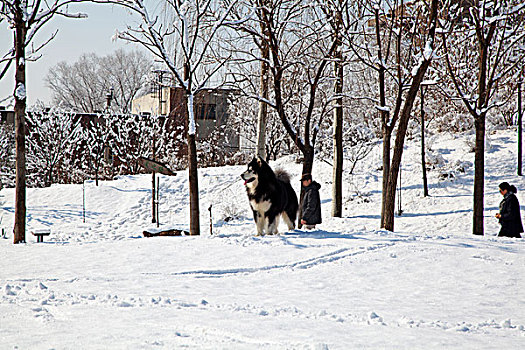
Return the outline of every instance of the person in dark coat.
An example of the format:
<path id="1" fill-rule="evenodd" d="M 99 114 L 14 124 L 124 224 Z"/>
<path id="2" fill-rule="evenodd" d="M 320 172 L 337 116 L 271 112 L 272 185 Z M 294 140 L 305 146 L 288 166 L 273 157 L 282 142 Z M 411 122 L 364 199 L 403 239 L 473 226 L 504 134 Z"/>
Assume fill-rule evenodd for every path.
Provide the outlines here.
<path id="1" fill-rule="evenodd" d="M 506 182 L 504 182 L 499 185 L 500 192 L 504 197 L 499 206 L 500 211 L 496 214 L 496 218 L 498 218 L 501 225 L 501 229 L 498 236 L 521 238 L 521 233 L 524 232 L 521 218 L 520 205 L 515 193 L 517 193 L 516 187 Z"/>
<path id="2" fill-rule="evenodd" d="M 303 174 L 301 178 L 302 185 L 305 191 L 304 197 L 302 203 L 302 211 L 301 224 L 305 225 L 306 229 L 314 229 L 316 224 L 320 224 L 322 222 L 321 215 L 321 207 L 319 190 L 322 186 L 318 183 L 312 180 L 311 174 Z"/>

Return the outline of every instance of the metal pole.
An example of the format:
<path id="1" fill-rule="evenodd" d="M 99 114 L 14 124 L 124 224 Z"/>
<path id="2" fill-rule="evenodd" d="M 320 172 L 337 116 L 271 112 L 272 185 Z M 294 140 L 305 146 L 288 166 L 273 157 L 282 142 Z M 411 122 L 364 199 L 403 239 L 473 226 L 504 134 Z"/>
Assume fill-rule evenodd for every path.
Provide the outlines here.
<path id="1" fill-rule="evenodd" d="M 402 172 L 402 168 L 400 163 L 399 174 L 399 188 L 398 193 L 399 191 L 398 200 L 398 215 L 401 216 L 403 211 L 402 208 L 402 190 L 401 192 L 402 186 L 402 177 L 401 179 Z"/>
<path id="2" fill-rule="evenodd" d="M 156 194 L 155 183 L 155 179 L 156 173 L 152 171 L 152 223 L 156 223 L 156 206 L 155 202 Z M 152 142 L 152 150 L 153 160 L 155 160 L 155 135 L 153 135 Z"/>
<path id="3" fill-rule="evenodd" d="M 522 83 L 520 80 L 518 83 L 518 166 L 517 173 L 520 177 L 522 174 L 522 110 L 521 91 L 521 87 Z"/>
<path id="4" fill-rule="evenodd" d="M 159 184 L 160 180 L 160 176 L 158 176 L 157 179 L 157 198 L 156 202 L 157 210 L 156 209 L 157 218 L 156 223 L 157 221 L 157 227 L 159 227 L 159 208 L 160 200 L 159 202 L 160 194 L 160 186 Z"/>
<path id="5" fill-rule="evenodd" d="M 83 223 L 85 223 L 85 178 L 83 181 Z"/>
<path id="6" fill-rule="evenodd" d="M 212 212 L 212 205 L 210 205 L 208 209 L 210 213 L 210 236 L 213 235 L 213 229 Z"/>

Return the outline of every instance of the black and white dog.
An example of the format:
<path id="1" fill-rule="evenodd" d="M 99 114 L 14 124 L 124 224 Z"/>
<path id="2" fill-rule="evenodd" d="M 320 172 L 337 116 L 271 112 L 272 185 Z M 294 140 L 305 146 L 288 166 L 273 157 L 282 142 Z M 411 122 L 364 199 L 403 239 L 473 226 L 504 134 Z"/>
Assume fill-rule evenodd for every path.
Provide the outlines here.
<path id="1" fill-rule="evenodd" d="M 244 181 L 257 228 L 258 235 L 269 234 L 277 234 L 280 217 L 282 217 L 289 230 L 294 230 L 298 207 L 298 200 L 295 192 L 290 183 L 289 175 L 284 170 L 277 170 L 275 173 L 266 162 L 260 157 L 256 157 L 248 164 L 247 169 L 241 176 Z"/>

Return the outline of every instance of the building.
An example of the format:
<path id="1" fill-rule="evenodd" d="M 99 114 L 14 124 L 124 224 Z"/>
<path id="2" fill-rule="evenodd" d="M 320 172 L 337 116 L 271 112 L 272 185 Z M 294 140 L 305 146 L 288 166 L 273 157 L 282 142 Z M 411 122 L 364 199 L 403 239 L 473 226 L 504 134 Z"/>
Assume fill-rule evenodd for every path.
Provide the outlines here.
<path id="1" fill-rule="evenodd" d="M 14 111 L 12 111 L 6 110 L 5 106 L 0 106 L 0 124 L 9 124 L 14 125 Z"/>
<path id="2" fill-rule="evenodd" d="M 208 138 L 215 130 L 227 125 L 229 117 L 228 109 L 229 105 L 229 100 L 234 94 L 234 90 L 228 89 L 203 89 L 198 92 L 194 99 L 194 110 L 197 128 L 196 132 L 198 141 Z M 167 115 L 175 120 L 177 125 L 184 125 L 187 118 L 186 98 L 184 89 L 175 87 L 163 88 L 160 93 L 156 91 L 141 96 L 133 100 L 132 105 L 132 112 L 136 114 L 147 115 L 152 114 Z M 226 134 L 222 134 L 221 139 L 216 141 L 231 149 L 239 149 L 239 137 L 231 132 Z"/>

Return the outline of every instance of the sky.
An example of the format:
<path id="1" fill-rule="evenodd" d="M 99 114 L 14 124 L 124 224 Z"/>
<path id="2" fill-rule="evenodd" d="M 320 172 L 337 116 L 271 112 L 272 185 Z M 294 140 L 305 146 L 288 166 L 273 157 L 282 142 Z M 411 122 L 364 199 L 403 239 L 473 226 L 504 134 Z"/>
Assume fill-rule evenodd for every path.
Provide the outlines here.
<path id="1" fill-rule="evenodd" d="M 27 67 L 27 87 L 28 104 L 32 105 L 38 100 L 42 101 L 47 104 L 51 101 L 51 91 L 46 86 L 44 79 L 50 69 L 60 61 L 75 62 L 83 53 L 94 53 L 101 56 L 109 54 L 121 48 L 128 50 L 142 49 L 138 44 L 128 43 L 121 40 L 113 41 L 112 37 L 118 28 L 121 32 L 128 25 L 138 24 L 139 19 L 136 15 L 132 15 L 128 10 L 111 5 L 86 4 L 70 5 L 70 12 L 82 12 L 88 14 L 88 19 L 72 19 L 60 17 L 55 18 L 42 28 L 35 41 L 35 47 L 45 41 L 54 31 L 58 30 L 57 36 L 41 51 L 42 57 L 35 62 L 30 62 Z M 7 75 L 0 81 L 0 101 L 12 94 L 14 85 L 14 70 L 11 68 Z M 0 25 L 0 55 L 4 55 L 12 44 L 12 35 L 4 21 Z"/>

